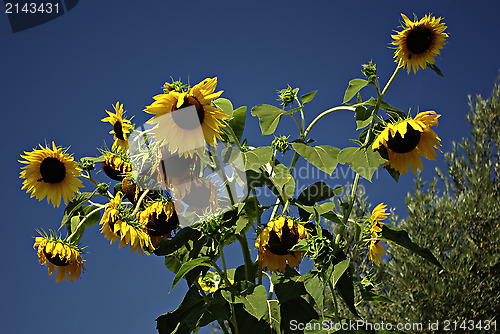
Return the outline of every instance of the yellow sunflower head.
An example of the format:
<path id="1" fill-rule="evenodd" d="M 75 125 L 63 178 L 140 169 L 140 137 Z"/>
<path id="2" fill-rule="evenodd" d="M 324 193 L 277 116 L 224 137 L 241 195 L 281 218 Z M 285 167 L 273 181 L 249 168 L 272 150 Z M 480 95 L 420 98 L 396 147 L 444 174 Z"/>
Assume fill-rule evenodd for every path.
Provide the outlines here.
<path id="1" fill-rule="evenodd" d="M 216 273 L 208 271 L 204 276 L 202 274 L 198 279 L 198 283 L 203 290 L 209 292 L 207 293 L 212 293 L 219 289 L 220 288 L 224 288 L 225 284 L 221 276 Z M 230 279 L 228 279 L 231 284 L 234 284 L 234 280 L 233 280 L 229 278 Z"/>
<path id="2" fill-rule="evenodd" d="M 388 160 L 387 164 L 392 168 L 402 174 L 407 174 L 410 165 L 415 175 L 417 168 L 423 171 L 422 156 L 430 160 L 436 160 L 437 155 L 434 149 L 441 151 L 441 140 L 431 128 L 433 126 L 438 126 L 438 119 L 440 116 L 434 111 L 420 112 L 413 120 L 411 117 L 400 121 L 394 124 L 388 123 L 375 140 L 372 145 L 372 149 L 383 149 L 387 150 Z"/>
<path id="3" fill-rule="evenodd" d="M 196 154 L 191 157 L 187 156 L 180 156 L 177 154 L 171 154 L 165 146 L 159 146 L 154 167 L 154 169 L 157 173 L 157 181 L 167 188 L 174 191 L 179 198 L 181 198 L 190 191 L 192 180 L 193 182 L 193 170 L 199 161 Z"/>
<path id="4" fill-rule="evenodd" d="M 426 70 L 427 62 L 434 64 L 435 60 L 434 57 L 441 54 L 439 50 L 445 45 L 445 40 L 449 35 L 443 32 L 448 28 L 441 22 L 441 16 L 437 19 L 429 14 L 425 16 L 419 21 L 415 18 L 414 23 L 401 13 L 405 25 L 403 31 L 391 36 L 395 40 L 391 43 L 396 46 L 395 57 L 395 62 L 401 61 L 401 67 L 407 67 L 407 73 L 409 74 L 412 67 L 415 74 L 419 67 Z"/>
<path id="5" fill-rule="evenodd" d="M 116 105 L 112 105 L 115 111 L 115 113 L 110 112 L 105 110 L 109 116 L 101 120 L 104 122 L 109 122 L 113 126 L 113 130 L 108 133 L 115 135 L 113 136 L 114 142 L 112 148 L 114 150 L 122 152 L 126 152 L 128 148 L 128 136 L 133 126 L 132 127 L 131 121 L 124 118 L 123 115 L 124 115 L 123 104 L 118 103 L 117 101 Z"/>
<path id="6" fill-rule="evenodd" d="M 131 164 L 129 162 L 127 157 L 123 154 L 118 153 L 106 152 L 105 160 L 103 161 L 101 166 L 106 175 L 110 178 L 117 181 L 122 181 L 127 173 L 131 172 L 132 170 Z"/>
<path id="7" fill-rule="evenodd" d="M 158 201 L 153 203 L 139 214 L 139 220 L 141 224 L 145 226 L 154 246 L 157 246 L 163 237 L 167 238 L 171 237 L 171 233 L 179 227 L 179 219 L 175 210 L 174 202 Z"/>
<path id="8" fill-rule="evenodd" d="M 122 193 L 118 192 L 113 200 L 112 198 L 109 203 L 106 204 L 105 209 L 100 221 L 101 229 L 101 233 L 104 233 L 106 239 L 110 240 L 111 244 L 119 239 L 119 249 L 129 244 L 131 253 L 135 253 L 137 251 L 143 256 L 143 248 L 147 248 L 150 252 L 154 249 L 150 238 L 147 232 L 145 225 L 132 221 L 129 217 L 124 208 L 121 207 L 121 201 L 123 197 Z"/>
<path id="9" fill-rule="evenodd" d="M 255 244 L 258 250 L 258 259 L 264 269 L 266 266 L 268 270 L 273 271 L 284 272 L 286 267 L 287 261 L 290 267 L 298 268 L 304 253 L 303 251 L 294 251 L 290 252 L 289 249 L 302 240 L 310 237 L 303 225 L 288 217 L 282 216 L 269 222 L 262 232 L 257 237 Z"/>
<path id="10" fill-rule="evenodd" d="M 180 155 L 187 155 L 192 156 L 195 151 L 203 151 L 206 143 L 210 145 L 215 145 L 217 138 L 221 139 L 220 133 L 223 131 L 219 128 L 225 126 L 219 121 L 230 117 L 227 114 L 211 105 L 213 99 L 218 98 L 222 93 L 222 91 L 214 93 L 217 83 L 217 78 L 207 78 L 200 83 L 188 89 L 187 93 L 174 90 L 152 97 L 156 101 L 144 109 L 145 112 L 155 115 L 147 122 L 151 124 L 156 124 L 155 129 L 155 139 L 162 142 L 172 153 L 176 152 Z"/>
<path id="11" fill-rule="evenodd" d="M 25 180 L 23 182 L 22 190 L 26 189 L 26 193 L 31 193 L 31 197 L 35 196 L 40 201 L 47 196 L 47 202 L 51 201 L 54 207 L 59 207 L 61 200 L 61 195 L 66 205 L 79 191 L 78 188 L 83 186 L 82 182 L 78 177 L 82 175 L 82 171 L 72 157 L 60 148 L 57 148 L 54 142 L 52 142 L 52 149 L 39 145 L 41 149 L 35 149 L 30 152 L 26 152 L 21 156 L 25 161 L 19 160 L 20 163 L 26 164 L 26 166 L 21 167 L 20 178 Z"/>
<path id="12" fill-rule="evenodd" d="M 49 275 L 52 276 L 57 268 L 56 282 L 62 282 L 66 277 L 68 282 L 75 280 L 75 278 L 77 282 L 82 272 L 86 270 L 83 263 L 80 250 L 77 246 L 70 244 L 55 237 L 51 234 L 50 236 L 43 234 L 39 237 L 36 237 L 33 248 L 38 247 L 37 252 L 40 264 L 48 266 Z"/>
<path id="13" fill-rule="evenodd" d="M 387 206 L 382 202 L 373 209 L 370 219 L 370 235 L 369 254 L 369 258 L 372 263 L 380 264 L 382 261 L 382 256 L 385 255 L 385 249 L 382 244 L 382 241 L 376 239 L 380 236 L 382 229 L 383 224 L 381 221 L 386 219 L 389 214 L 385 212 Z"/>

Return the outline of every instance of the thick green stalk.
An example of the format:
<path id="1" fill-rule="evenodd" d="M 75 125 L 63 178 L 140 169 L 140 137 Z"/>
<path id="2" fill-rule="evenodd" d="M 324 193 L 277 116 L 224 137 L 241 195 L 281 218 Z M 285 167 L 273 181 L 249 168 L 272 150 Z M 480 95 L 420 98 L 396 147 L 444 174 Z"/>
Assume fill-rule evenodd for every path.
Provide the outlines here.
<path id="1" fill-rule="evenodd" d="M 255 282 L 255 278 L 251 279 L 251 267 L 253 266 L 253 262 L 251 258 L 250 252 L 246 236 L 245 234 L 241 235 L 236 235 L 237 239 L 239 242 L 241 247 L 245 265 L 245 280 Z"/>

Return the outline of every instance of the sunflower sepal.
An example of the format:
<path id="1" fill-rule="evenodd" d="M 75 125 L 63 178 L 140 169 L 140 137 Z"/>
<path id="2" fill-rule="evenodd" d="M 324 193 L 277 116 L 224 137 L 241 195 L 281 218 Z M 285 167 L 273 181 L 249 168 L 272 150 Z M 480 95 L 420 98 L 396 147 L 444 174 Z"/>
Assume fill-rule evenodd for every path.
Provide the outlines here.
<path id="1" fill-rule="evenodd" d="M 427 61 L 426 63 L 429 68 L 435 72 L 438 76 L 445 77 L 445 76 L 439 68 L 438 66 Z"/>

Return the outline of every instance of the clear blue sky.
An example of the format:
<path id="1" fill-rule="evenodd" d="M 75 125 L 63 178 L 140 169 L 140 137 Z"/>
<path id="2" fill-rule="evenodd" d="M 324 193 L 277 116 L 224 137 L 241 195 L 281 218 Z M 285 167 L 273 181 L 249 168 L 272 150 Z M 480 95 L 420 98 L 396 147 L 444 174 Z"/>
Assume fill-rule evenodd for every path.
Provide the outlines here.
<path id="1" fill-rule="evenodd" d="M 219 87 L 234 105 L 276 104 L 276 90 L 287 86 L 300 87 L 300 93 L 319 90 L 313 103 L 308 104 L 305 118 L 309 122 L 324 109 L 340 104 L 349 80 L 361 76 L 360 65 L 372 59 L 378 65 L 380 81 L 385 83 L 394 69 L 393 50 L 388 48 L 391 32 L 399 26 L 401 12 L 420 17 L 430 12 L 445 18 L 450 38 L 437 63 L 446 76 L 442 79 L 429 70 L 409 75 L 402 71 L 387 96 L 387 101 L 403 110 L 435 110 L 442 115 L 438 132 L 443 141 L 443 151 L 449 151 L 452 142 L 468 134 L 469 128 L 464 116 L 468 110 L 467 94 L 489 96 L 500 65 L 498 45 L 498 1 L 330 1 L 173 2 L 149 1 L 82 1 L 68 13 L 48 23 L 22 32 L 12 33 L 6 15 L 0 12 L 0 41 L 1 49 L 0 76 L 2 113 L 4 129 L 0 134 L 5 153 L 1 167 L 3 182 L 1 194 L 3 239 L 0 243 L 3 267 L 1 281 L 1 324 L 4 333 L 155 333 L 155 317 L 177 307 L 186 290 L 184 282 L 168 294 L 173 277 L 163 266 L 163 258 L 141 256 L 108 244 L 96 227 L 87 231 L 83 240 L 88 252 L 84 257 L 87 270 L 77 283 L 55 283 L 55 277 L 48 276 L 46 267 L 40 266 L 32 246 L 36 228 L 58 229 L 63 210 L 32 199 L 21 190 L 19 154 L 47 141 L 69 147 L 77 160 L 84 156 L 95 156 L 104 139 L 110 145 L 109 126 L 99 121 L 118 99 L 139 124 L 149 118 L 142 111 L 170 77 L 188 79 L 194 84 L 207 77 L 219 76 Z M 373 206 L 383 201 L 403 217 L 407 214 L 403 199 L 413 186 L 413 174 L 403 176 L 398 184 L 381 172 L 372 185 L 363 180 Z M 320 143 L 343 148 L 351 145 L 348 139 L 356 136 L 352 113 L 340 112 L 316 127 L 310 135 Z M 245 134 L 251 145 L 269 145 L 273 136 L 261 137 L 257 119 L 248 116 Z M 424 161 L 424 178 L 431 179 L 435 166 L 446 167 L 441 154 L 437 163 Z M 352 182 L 350 178 L 322 179 L 333 186 Z M 285 120 L 276 133 L 288 133 L 287 127 L 295 131 L 293 123 Z M 230 259 L 234 265 L 242 260 L 237 254 Z"/>

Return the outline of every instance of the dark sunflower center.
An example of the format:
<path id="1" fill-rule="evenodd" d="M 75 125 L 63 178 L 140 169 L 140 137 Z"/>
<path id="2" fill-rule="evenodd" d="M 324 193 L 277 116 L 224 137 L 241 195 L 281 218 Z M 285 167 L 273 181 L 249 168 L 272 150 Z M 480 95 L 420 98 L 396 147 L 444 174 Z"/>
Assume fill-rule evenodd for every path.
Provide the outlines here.
<path id="1" fill-rule="evenodd" d="M 176 211 L 168 220 L 166 215 L 163 211 L 160 215 L 156 216 L 154 214 L 149 217 L 147 225 L 147 228 L 150 236 L 161 236 L 169 234 L 179 225 L 179 220 Z"/>
<path id="2" fill-rule="evenodd" d="M 63 260 L 58 256 L 60 255 L 53 255 L 48 253 L 44 250 L 43 252 L 46 257 L 48 261 L 57 266 L 65 266 L 69 265 L 70 262 L 65 259 Z"/>
<path id="3" fill-rule="evenodd" d="M 210 205 L 210 200 L 212 193 L 212 189 L 208 186 L 204 184 L 198 186 L 193 186 L 190 192 L 181 200 L 190 206 L 197 208 L 208 208 Z"/>
<path id="4" fill-rule="evenodd" d="M 63 162 L 56 158 L 52 157 L 47 157 L 41 162 L 40 167 L 40 173 L 42 177 L 38 182 L 45 181 L 43 182 L 54 184 L 59 183 L 64 180 L 66 173 L 66 168 Z"/>
<path id="5" fill-rule="evenodd" d="M 114 123 L 113 127 L 116 137 L 121 140 L 125 140 L 123 131 L 122 124 L 120 121 L 118 121 Z"/>
<path id="6" fill-rule="evenodd" d="M 420 54 L 426 52 L 432 44 L 434 37 L 434 33 L 429 29 L 425 27 L 417 27 L 410 31 L 406 39 L 406 45 L 409 51 L 414 54 Z"/>
<path id="7" fill-rule="evenodd" d="M 181 112 L 183 111 L 173 112 L 172 115 L 173 119 L 176 124 L 183 129 L 188 130 L 192 130 L 198 128 L 203 122 L 205 117 L 205 113 L 202 106 L 195 97 L 190 96 L 184 99 L 184 103 L 178 109 L 175 104 L 171 110 L 174 111 L 190 106 L 196 107 L 197 119 L 193 117 L 192 113 L 188 112 L 189 113 Z"/>
<path id="8" fill-rule="evenodd" d="M 290 254 L 288 250 L 296 244 L 298 240 L 298 235 L 297 231 L 293 231 L 289 229 L 288 224 L 285 224 L 282 230 L 281 241 L 280 239 L 274 230 L 271 230 L 268 243 L 266 247 L 268 250 L 277 255 L 285 255 Z"/>
<path id="9" fill-rule="evenodd" d="M 419 143 L 421 137 L 421 133 L 417 130 L 413 129 L 408 123 L 407 126 L 407 131 L 403 139 L 401 135 L 398 131 L 395 136 L 389 135 L 389 139 L 387 142 L 388 148 L 397 153 L 407 153 L 413 150 Z"/>

